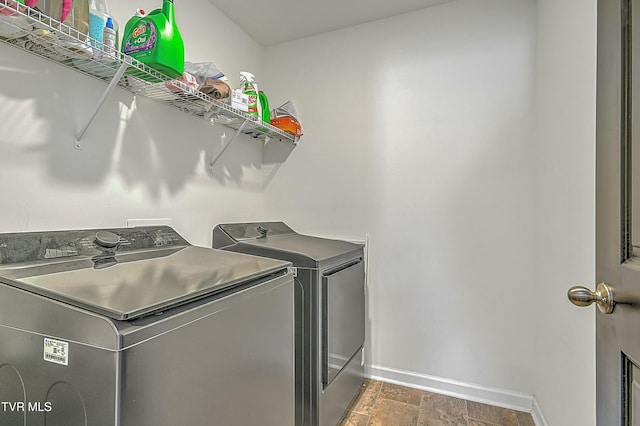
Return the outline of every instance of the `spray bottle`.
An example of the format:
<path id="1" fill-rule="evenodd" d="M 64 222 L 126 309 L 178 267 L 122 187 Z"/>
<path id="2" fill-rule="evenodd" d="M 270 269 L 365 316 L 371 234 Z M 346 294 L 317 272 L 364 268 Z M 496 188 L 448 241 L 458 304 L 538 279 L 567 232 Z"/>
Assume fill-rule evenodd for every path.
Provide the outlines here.
<path id="1" fill-rule="evenodd" d="M 38 0 L 35 5 L 29 7 L 34 7 L 40 12 L 49 17 L 61 22 L 64 22 L 71 11 L 73 6 L 72 0 Z"/>
<path id="2" fill-rule="evenodd" d="M 248 96 L 248 114 L 251 115 L 261 117 L 262 115 L 262 109 L 260 105 L 259 93 L 257 85 L 255 82 L 255 78 L 253 74 L 249 72 L 240 72 L 241 78 L 240 80 L 241 84 L 241 88 L 244 94 Z"/>

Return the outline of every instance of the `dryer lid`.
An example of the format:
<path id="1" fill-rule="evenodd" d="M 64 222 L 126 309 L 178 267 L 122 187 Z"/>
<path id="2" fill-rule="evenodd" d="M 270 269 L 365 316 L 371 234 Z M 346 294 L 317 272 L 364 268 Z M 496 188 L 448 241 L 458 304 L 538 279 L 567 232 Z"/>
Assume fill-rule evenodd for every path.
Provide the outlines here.
<path id="1" fill-rule="evenodd" d="M 299 234 L 282 222 L 255 222 L 250 223 L 220 224 L 215 229 L 224 232 L 226 237 L 234 241 L 235 245 L 231 250 L 290 261 L 297 267 L 319 268 L 327 264 L 363 256 L 363 245 L 342 240 L 332 239 Z M 214 230 L 214 247 L 218 247 L 215 242 L 216 237 L 220 238 L 220 233 Z"/>

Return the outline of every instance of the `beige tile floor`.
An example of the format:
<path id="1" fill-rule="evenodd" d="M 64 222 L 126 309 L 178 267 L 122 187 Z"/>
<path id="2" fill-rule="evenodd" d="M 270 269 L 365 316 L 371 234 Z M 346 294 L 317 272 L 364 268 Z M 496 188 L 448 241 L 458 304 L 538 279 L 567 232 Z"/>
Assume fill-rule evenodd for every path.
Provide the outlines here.
<path id="1" fill-rule="evenodd" d="M 377 381 L 367 380 L 359 395 L 354 401 L 340 426 L 535 426 L 532 416 L 528 413 L 501 408 L 411 388 Z"/>

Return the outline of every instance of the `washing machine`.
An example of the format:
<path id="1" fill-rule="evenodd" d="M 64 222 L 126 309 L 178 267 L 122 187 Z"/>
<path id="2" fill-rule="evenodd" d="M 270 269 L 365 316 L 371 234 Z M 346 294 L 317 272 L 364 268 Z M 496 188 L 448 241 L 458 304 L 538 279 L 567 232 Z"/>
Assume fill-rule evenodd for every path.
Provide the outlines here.
<path id="1" fill-rule="evenodd" d="M 36 232 L 0 234 L 0 426 L 61 426 L 294 425 L 294 290 L 290 262 L 193 246 L 169 226 L 153 227 Z"/>

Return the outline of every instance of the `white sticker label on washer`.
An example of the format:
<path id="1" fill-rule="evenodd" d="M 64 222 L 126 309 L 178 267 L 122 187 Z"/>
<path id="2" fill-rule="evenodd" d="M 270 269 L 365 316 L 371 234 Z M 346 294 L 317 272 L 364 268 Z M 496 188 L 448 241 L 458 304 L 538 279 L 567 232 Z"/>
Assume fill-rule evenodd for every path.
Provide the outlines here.
<path id="1" fill-rule="evenodd" d="M 69 346 L 68 342 L 45 338 L 44 341 L 44 360 L 46 361 L 55 363 L 67 366 L 68 364 L 69 350 Z"/>

